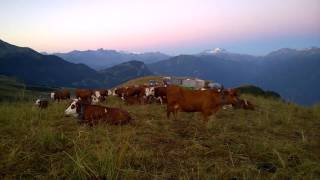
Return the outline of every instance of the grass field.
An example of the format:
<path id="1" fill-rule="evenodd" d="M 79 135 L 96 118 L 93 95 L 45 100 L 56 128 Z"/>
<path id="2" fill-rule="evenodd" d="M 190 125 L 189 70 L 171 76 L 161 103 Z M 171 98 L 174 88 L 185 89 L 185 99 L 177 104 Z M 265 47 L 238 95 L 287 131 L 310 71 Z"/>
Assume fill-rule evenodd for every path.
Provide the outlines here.
<path id="1" fill-rule="evenodd" d="M 204 123 L 199 114 L 180 113 L 177 121 L 165 117 L 166 107 L 156 104 L 136 106 L 126 106 L 117 97 L 111 97 L 103 105 L 123 108 L 129 111 L 136 121 L 132 125 L 116 126 L 102 124 L 92 127 L 78 124 L 77 120 L 72 117 L 64 117 L 64 111 L 68 102 L 57 103 L 51 102 L 47 110 L 40 110 L 33 106 L 33 101 L 0 102 L 0 179 L 36 178 L 45 179 L 69 178 L 76 179 L 100 178 L 115 179 L 255 179 L 320 179 L 320 106 L 307 108 L 285 103 L 279 100 L 269 99 L 247 95 L 241 95 L 256 104 L 258 108 L 254 111 L 236 110 L 229 109 L 220 111 L 216 116 L 212 116 L 208 124 Z M 260 163 L 271 163 L 277 168 L 275 174 L 256 168 Z"/>

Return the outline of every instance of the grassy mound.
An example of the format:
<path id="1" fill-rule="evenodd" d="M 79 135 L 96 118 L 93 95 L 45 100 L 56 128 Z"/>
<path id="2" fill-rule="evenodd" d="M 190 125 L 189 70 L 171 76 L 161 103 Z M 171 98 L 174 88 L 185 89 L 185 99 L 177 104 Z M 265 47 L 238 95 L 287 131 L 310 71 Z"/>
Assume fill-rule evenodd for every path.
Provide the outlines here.
<path id="1" fill-rule="evenodd" d="M 78 124 L 76 119 L 72 117 L 64 117 L 64 111 L 68 102 L 58 103 L 51 103 L 48 109 L 40 110 L 32 106 L 32 102 L 22 102 L 0 103 L 0 175 L 1 179 L 36 178 L 46 179 L 67 178 L 83 179 L 90 178 L 125 179 L 226 179 L 230 178 L 249 179 L 320 179 L 320 106 L 305 108 L 290 104 L 285 104 L 279 100 L 269 99 L 247 95 L 246 98 L 255 103 L 258 107 L 256 111 L 235 110 L 221 110 L 216 116 L 212 116 L 208 124 L 204 123 L 199 114 L 180 113 L 177 121 L 165 117 L 166 107 L 156 104 L 136 106 L 126 106 L 117 98 L 111 97 L 104 105 L 124 108 L 130 112 L 135 120 L 134 125 L 116 126 L 102 124 L 92 127 Z M 272 163 L 276 168 L 276 173 L 271 173 L 257 168 L 258 163 Z"/>

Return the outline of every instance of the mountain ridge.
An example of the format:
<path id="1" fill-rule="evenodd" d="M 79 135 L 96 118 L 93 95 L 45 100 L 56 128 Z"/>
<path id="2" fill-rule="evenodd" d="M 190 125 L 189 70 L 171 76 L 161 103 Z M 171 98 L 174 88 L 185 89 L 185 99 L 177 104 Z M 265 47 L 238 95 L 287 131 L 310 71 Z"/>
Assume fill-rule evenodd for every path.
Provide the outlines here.
<path id="1" fill-rule="evenodd" d="M 81 87 L 88 88 L 111 87 L 131 78 L 135 78 L 144 75 L 148 75 L 151 73 L 143 62 L 127 62 L 127 64 L 119 65 L 115 69 L 122 73 L 121 76 L 115 77 L 111 75 L 118 73 L 113 69 L 106 69 L 102 72 L 99 72 L 91 68 L 84 64 L 76 64 L 66 61 L 59 57 L 54 55 L 44 55 L 35 51 L 30 48 L 20 47 L 1 41 L 0 44 L 0 74 L 17 78 L 28 84 L 51 86 Z M 126 75 L 125 72 L 131 72 Z M 109 74 L 108 71 L 112 71 Z M 143 68 L 145 69 L 138 69 Z"/>
<path id="2" fill-rule="evenodd" d="M 86 50 L 84 51 L 74 50 L 67 53 L 54 53 L 54 55 L 56 55 L 62 58 L 67 61 L 74 63 L 81 63 L 85 64 L 94 69 L 99 70 L 106 68 L 125 62 L 133 60 L 137 60 L 141 61 L 145 63 L 151 63 L 166 59 L 172 56 L 159 52 L 153 52 L 137 53 L 122 51 L 112 50 L 100 48 L 101 49 L 93 50 Z"/>
<path id="3" fill-rule="evenodd" d="M 192 76 L 219 82 L 228 87 L 235 87 L 244 84 L 253 84 L 268 90 L 279 92 L 280 94 L 288 100 L 302 104 L 310 105 L 320 101 L 320 74 L 319 70 L 320 64 L 320 48 L 309 48 L 311 49 L 297 50 L 293 50 L 283 49 L 272 52 L 264 56 L 253 56 L 230 54 L 197 55 L 182 55 L 171 58 L 167 60 L 161 61 L 148 65 L 151 71 L 158 75 L 175 76 Z"/>

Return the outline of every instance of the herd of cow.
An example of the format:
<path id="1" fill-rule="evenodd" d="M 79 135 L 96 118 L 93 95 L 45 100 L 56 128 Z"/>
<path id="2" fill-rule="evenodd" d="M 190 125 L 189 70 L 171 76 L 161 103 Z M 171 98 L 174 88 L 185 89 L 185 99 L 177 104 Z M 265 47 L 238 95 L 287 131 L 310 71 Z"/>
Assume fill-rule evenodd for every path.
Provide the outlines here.
<path id="1" fill-rule="evenodd" d="M 75 98 L 65 111 L 65 115 L 77 117 L 81 122 L 89 124 L 91 126 L 101 122 L 106 122 L 110 124 L 121 125 L 129 123 L 134 120 L 126 110 L 119 108 L 114 108 L 98 105 L 99 102 L 107 101 L 108 96 L 116 96 L 122 99 L 127 105 L 148 104 L 152 103 L 167 104 L 167 116 L 169 119 L 171 112 L 176 120 L 177 118 L 177 112 L 199 112 L 202 114 L 204 121 L 208 121 L 208 117 L 223 108 L 227 106 L 235 108 L 240 108 L 254 110 L 254 105 L 250 102 L 246 100 L 240 99 L 236 89 L 208 89 L 194 90 L 186 89 L 182 87 L 173 85 L 156 87 L 143 85 L 135 85 L 137 86 L 121 87 L 110 90 L 97 90 L 79 89 L 75 90 Z M 71 98 L 70 91 L 66 90 L 58 90 L 50 94 L 52 100 L 57 101 L 65 100 Z M 35 104 L 41 108 L 47 108 L 48 104 L 48 100 L 38 99 Z"/>

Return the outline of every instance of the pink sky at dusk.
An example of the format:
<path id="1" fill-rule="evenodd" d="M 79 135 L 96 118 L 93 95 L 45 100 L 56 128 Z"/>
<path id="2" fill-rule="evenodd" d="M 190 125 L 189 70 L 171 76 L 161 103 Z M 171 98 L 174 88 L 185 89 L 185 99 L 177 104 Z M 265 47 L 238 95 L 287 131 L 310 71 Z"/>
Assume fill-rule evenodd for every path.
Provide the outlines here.
<path id="1" fill-rule="evenodd" d="M 280 1 L 272 0 L 240 0 L 236 1 L 228 0 L 163 0 L 159 1 L 151 0 L 77 0 L 58 0 L 54 1 L 46 0 L 1 0 L 0 5 L 0 39 L 21 46 L 27 46 L 39 51 L 56 52 L 64 52 L 74 50 L 84 50 L 101 48 L 143 52 L 148 51 L 159 51 L 171 54 L 190 53 L 195 53 L 205 49 L 216 47 L 222 47 L 232 51 L 256 54 L 266 53 L 271 50 L 283 47 L 300 48 L 320 45 L 320 0 L 284 0 Z"/>

